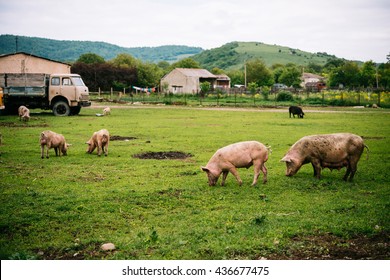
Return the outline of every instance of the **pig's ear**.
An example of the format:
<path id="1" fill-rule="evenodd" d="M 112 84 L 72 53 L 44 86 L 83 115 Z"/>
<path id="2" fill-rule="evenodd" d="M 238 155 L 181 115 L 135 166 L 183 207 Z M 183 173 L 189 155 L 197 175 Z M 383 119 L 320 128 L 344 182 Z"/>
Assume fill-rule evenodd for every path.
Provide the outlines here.
<path id="1" fill-rule="evenodd" d="M 207 172 L 209 172 L 209 169 L 205 167 L 201 166 L 201 170 Z"/>
<path id="2" fill-rule="evenodd" d="M 292 161 L 290 157 L 287 155 L 283 157 L 280 161 L 281 162 L 291 162 Z"/>

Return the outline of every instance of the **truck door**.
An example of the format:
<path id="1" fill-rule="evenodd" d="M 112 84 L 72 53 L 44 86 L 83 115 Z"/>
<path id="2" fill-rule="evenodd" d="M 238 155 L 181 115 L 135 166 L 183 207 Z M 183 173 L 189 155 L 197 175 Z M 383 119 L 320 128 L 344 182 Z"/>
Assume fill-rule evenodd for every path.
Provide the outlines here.
<path id="1" fill-rule="evenodd" d="M 70 77 L 60 77 L 54 76 L 51 78 L 50 91 L 51 95 L 51 99 L 59 95 L 64 96 L 68 101 L 72 101 L 76 99 L 76 92 L 71 80 Z"/>
<path id="2" fill-rule="evenodd" d="M 71 81 L 70 77 L 62 77 L 61 95 L 65 96 L 70 101 L 75 101 L 76 99 L 76 93 L 75 88 L 72 83 L 72 79 Z"/>

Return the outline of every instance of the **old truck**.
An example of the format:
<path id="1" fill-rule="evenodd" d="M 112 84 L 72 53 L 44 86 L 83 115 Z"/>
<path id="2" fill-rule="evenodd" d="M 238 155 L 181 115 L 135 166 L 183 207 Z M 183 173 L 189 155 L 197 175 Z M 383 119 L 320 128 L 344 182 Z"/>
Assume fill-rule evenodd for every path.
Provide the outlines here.
<path id="1" fill-rule="evenodd" d="M 84 83 L 79 74 L 53 74 L 31 73 L 0 73 L 0 86 L 3 92 L 1 101 L 4 113 L 16 113 L 19 106 L 24 105 L 30 109 L 39 108 L 46 110 L 52 110 L 55 116 L 60 116 L 77 115 L 80 111 L 82 107 L 87 107 L 91 105 L 89 98 L 89 92 L 88 88 Z"/>

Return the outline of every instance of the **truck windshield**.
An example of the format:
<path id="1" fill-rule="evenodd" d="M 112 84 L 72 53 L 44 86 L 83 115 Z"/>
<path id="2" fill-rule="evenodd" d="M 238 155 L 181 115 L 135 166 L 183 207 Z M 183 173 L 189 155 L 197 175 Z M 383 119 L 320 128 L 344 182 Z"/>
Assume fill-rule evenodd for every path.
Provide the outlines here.
<path id="1" fill-rule="evenodd" d="M 72 80 L 75 86 L 85 86 L 85 85 L 81 77 L 72 77 Z"/>

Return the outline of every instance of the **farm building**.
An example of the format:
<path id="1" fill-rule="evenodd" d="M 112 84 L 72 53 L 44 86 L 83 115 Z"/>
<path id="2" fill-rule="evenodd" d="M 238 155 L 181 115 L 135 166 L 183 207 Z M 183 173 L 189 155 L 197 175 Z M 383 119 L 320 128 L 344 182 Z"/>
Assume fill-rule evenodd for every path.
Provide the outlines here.
<path id="1" fill-rule="evenodd" d="M 12 54 L 0 55 L 0 73 L 37 73 L 54 74 L 52 73 L 70 74 L 70 70 L 71 66 L 68 64 L 56 61 L 33 55 L 22 52 Z"/>
<path id="2" fill-rule="evenodd" d="M 211 73 L 205 69 L 181 68 L 176 68 L 166 75 L 161 79 L 161 88 L 175 94 L 176 93 L 189 93 L 194 94 L 200 92 L 200 83 L 207 81 L 211 84 L 211 88 L 216 88 L 220 87 L 225 88 L 230 88 L 230 78 L 225 75 L 215 75 Z"/>
<path id="3" fill-rule="evenodd" d="M 325 78 L 319 75 L 314 74 L 310 73 L 303 73 L 301 79 L 302 80 L 301 85 L 304 88 L 308 87 L 312 87 L 312 86 L 317 84 L 320 83 L 324 84 L 324 82 Z"/>

